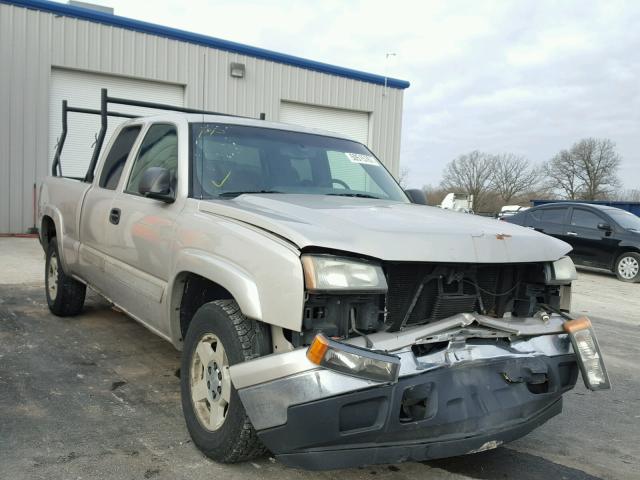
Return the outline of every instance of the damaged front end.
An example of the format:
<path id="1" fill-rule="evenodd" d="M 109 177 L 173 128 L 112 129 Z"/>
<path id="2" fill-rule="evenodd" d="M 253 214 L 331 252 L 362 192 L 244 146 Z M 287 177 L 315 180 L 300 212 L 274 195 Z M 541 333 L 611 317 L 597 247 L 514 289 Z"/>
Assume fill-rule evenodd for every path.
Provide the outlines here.
<path id="1" fill-rule="evenodd" d="M 502 265 L 378 264 L 316 257 L 303 260 L 307 293 L 303 331 L 285 334 L 294 349 L 230 367 L 232 381 L 262 442 L 286 465 L 314 469 L 344 468 L 368 464 L 426 460 L 482 451 L 520 437 L 562 411 L 562 394 L 574 386 L 581 368 L 588 388 L 608 388 L 609 383 L 592 327 L 586 319 L 568 321 L 568 297 L 575 270 L 567 258 L 553 263 Z"/>

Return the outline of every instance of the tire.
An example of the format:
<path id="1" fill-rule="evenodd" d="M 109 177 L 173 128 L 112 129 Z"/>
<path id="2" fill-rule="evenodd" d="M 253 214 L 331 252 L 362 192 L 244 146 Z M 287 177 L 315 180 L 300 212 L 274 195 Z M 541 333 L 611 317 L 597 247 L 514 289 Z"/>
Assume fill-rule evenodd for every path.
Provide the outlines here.
<path id="1" fill-rule="evenodd" d="M 86 295 L 86 285 L 76 280 L 64 272 L 60 261 L 56 238 L 52 237 L 48 244 L 45 266 L 45 291 L 48 305 L 50 310 L 54 315 L 64 317 L 78 315 L 82 310 Z"/>
<path id="2" fill-rule="evenodd" d="M 219 300 L 205 304 L 198 309 L 189 325 L 183 348 L 181 367 L 181 397 L 184 416 L 188 430 L 196 446 L 206 455 L 217 462 L 234 463 L 249 460 L 263 454 L 267 451 L 260 441 L 247 415 L 236 390 L 232 385 L 228 373 L 228 366 L 246 361 L 270 353 L 270 334 L 265 325 L 245 317 L 234 300 Z M 214 407 L 217 415 L 210 415 Z"/>
<path id="3" fill-rule="evenodd" d="M 620 281 L 632 283 L 640 282 L 640 254 L 633 252 L 625 252 L 616 260 L 614 271 Z"/>

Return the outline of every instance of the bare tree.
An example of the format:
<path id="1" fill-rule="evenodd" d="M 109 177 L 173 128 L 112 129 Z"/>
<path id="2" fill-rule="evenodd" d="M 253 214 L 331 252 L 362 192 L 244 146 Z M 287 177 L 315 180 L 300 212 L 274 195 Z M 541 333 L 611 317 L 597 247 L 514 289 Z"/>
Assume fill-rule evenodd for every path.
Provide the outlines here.
<path id="1" fill-rule="evenodd" d="M 403 189 L 406 189 L 408 185 L 408 181 L 410 174 L 410 169 L 406 166 L 404 166 L 400 168 L 400 169 L 398 177 L 398 182 Z"/>
<path id="2" fill-rule="evenodd" d="M 431 185 L 424 185 L 423 190 L 425 193 L 427 200 L 427 204 L 433 206 L 437 206 L 441 204 L 443 199 L 444 199 L 448 192 L 447 190 L 440 187 L 435 187 Z"/>
<path id="3" fill-rule="evenodd" d="M 615 196 L 615 200 L 634 202 L 640 202 L 640 189 L 628 189 Z"/>
<path id="4" fill-rule="evenodd" d="M 494 156 L 494 163 L 490 186 L 497 194 L 504 204 L 508 204 L 516 197 L 526 192 L 535 190 L 539 181 L 540 176 L 538 170 L 530 165 L 530 162 L 524 157 L 509 153 L 504 153 L 499 155 Z"/>
<path id="5" fill-rule="evenodd" d="M 461 155 L 447 164 L 444 171 L 441 186 L 449 191 L 471 194 L 474 198 L 474 210 L 479 211 L 484 211 L 487 194 L 490 188 L 495 161 L 493 157 L 485 153 L 477 151 L 473 151 L 467 154 Z"/>
<path id="6" fill-rule="evenodd" d="M 617 174 L 621 159 L 615 150 L 615 143 L 608 139 L 587 138 L 580 141 L 572 147 L 571 152 L 577 166 L 576 174 L 582 185 L 581 198 L 587 200 L 594 200 L 607 197 L 621 185 Z"/>
<path id="7" fill-rule="evenodd" d="M 563 150 L 557 154 L 548 162 L 543 166 L 543 172 L 546 178 L 548 189 L 557 191 L 566 198 L 573 200 L 579 197 L 580 182 L 577 176 L 577 166 L 574 158 L 568 150 Z"/>
<path id="8" fill-rule="evenodd" d="M 563 150 L 545 164 L 544 170 L 549 186 L 569 199 L 576 199 L 595 200 L 609 197 L 621 183 L 617 175 L 621 159 L 615 150 L 615 145 L 610 139 L 603 139 L 587 138 L 575 143 L 569 151 Z"/>

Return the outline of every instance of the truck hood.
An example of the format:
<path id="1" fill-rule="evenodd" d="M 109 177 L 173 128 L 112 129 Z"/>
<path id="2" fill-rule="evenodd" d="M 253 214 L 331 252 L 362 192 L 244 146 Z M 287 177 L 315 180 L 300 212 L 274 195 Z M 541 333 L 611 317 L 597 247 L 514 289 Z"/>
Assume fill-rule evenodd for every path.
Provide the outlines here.
<path id="1" fill-rule="evenodd" d="M 320 195 L 280 194 L 244 194 L 230 200 L 201 200 L 198 207 L 201 212 L 229 218 L 261 228 L 287 239 L 299 248 L 316 247 L 345 251 L 389 261 L 452 262 L 471 263 L 509 263 L 557 260 L 572 248 L 566 243 L 533 230 L 493 219 L 420 205 L 373 199 Z"/>

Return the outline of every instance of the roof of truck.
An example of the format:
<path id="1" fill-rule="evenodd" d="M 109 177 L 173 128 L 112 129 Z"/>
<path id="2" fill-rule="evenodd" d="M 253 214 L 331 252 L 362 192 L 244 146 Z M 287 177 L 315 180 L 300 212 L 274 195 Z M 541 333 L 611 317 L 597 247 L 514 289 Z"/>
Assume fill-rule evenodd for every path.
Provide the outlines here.
<path id="1" fill-rule="evenodd" d="M 358 141 L 341 133 L 320 129 L 304 127 L 297 125 L 263 120 L 245 117 L 221 115 L 181 113 L 173 112 L 169 112 L 156 115 L 147 116 L 143 116 L 129 120 L 126 124 L 141 120 L 148 122 L 154 122 L 169 121 L 177 123 L 185 121 L 189 123 L 217 123 L 258 127 L 261 128 L 274 129 L 326 136 L 354 141 Z"/>

